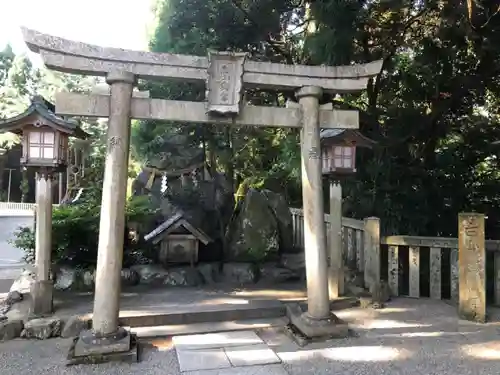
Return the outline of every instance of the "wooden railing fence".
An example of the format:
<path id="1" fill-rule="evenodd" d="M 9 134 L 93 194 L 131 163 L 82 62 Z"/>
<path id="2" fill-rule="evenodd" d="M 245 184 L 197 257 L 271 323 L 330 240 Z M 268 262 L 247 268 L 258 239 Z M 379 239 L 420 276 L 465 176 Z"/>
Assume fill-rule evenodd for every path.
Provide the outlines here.
<path id="1" fill-rule="evenodd" d="M 364 248 L 363 244 L 364 238 L 364 221 L 343 217 L 342 220 L 342 250 L 344 262 L 347 266 L 363 271 L 364 267 Z M 300 248 L 304 248 L 304 221 L 302 209 L 291 208 L 290 211 L 291 211 L 293 220 L 294 246 Z M 327 239 L 327 248 L 330 244 L 331 233 L 330 226 L 330 218 L 329 214 L 325 214 L 325 220 Z"/>
<path id="2" fill-rule="evenodd" d="M 29 216 L 34 215 L 35 210 L 36 206 L 36 203 L 31 203 L 9 202 L 0 202 L 0 216 Z M 53 208 L 59 206 L 58 204 L 53 204 Z"/>
<path id="3" fill-rule="evenodd" d="M 367 264 L 374 266 L 372 273 L 377 280 L 386 280 L 394 296 L 405 295 L 415 298 L 423 297 L 421 285 L 427 282 L 429 291 L 425 296 L 434 299 L 449 299 L 458 300 L 459 292 L 458 238 L 425 237 L 413 236 L 392 236 L 380 237 L 379 245 L 373 243 L 370 247 L 365 243 L 368 238 L 365 232 L 367 221 L 358 220 L 342 217 L 342 253 L 345 266 L 351 269 L 355 269 L 367 275 L 365 268 Z M 489 283 L 492 287 L 492 302 L 500 307 L 500 240 L 485 240 L 485 247 L 487 258 L 487 276 Z M 294 245 L 303 248 L 304 244 L 303 229 L 303 214 L 301 209 L 291 208 L 294 228 Z M 325 213 L 325 221 L 328 247 L 331 234 L 329 229 L 330 221 L 329 215 Z M 374 258 L 373 262 L 366 262 L 366 256 Z M 424 266 L 422 261 L 424 257 L 426 261 Z M 407 288 L 401 288 L 403 283 Z M 423 276 L 429 280 L 422 280 Z"/>

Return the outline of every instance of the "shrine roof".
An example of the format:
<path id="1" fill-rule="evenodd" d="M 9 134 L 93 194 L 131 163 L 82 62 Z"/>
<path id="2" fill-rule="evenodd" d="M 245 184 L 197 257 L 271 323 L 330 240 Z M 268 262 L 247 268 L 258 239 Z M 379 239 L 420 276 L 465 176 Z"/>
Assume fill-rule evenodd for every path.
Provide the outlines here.
<path id="1" fill-rule="evenodd" d="M 30 106 L 23 112 L 10 118 L 4 119 L 0 119 L 0 132 L 4 132 L 21 133 L 23 127 L 30 124 L 30 120 L 33 120 L 33 115 L 36 114 L 38 115 L 48 122 L 43 125 L 46 125 L 73 136 L 84 139 L 88 137 L 88 134 L 81 129 L 77 121 L 70 119 L 66 119 L 55 114 L 55 106 L 41 96 L 34 96 L 31 100 Z"/>
<path id="2" fill-rule="evenodd" d="M 377 143 L 373 140 L 363 135 L 359 130 L 353 129 L 322 129 L 320 132 L 320 138 L 322 142 L 327 143 L 330 141 L 341 141 L 348 140 L 356 143 L 357 146 L 370 148 Z"/>
<path id="3" fill-rule="evenodd" d="M 182 227 L 189 232 L 205 245 L 213 241 L 203 230 L 194 226 L 189 222 L 187 216 L 181 211 L 179 211 L 171 216 L 155 229 L 143 237 L 147 241 L 152 241 L 153 243 L 157 243 L 163 239 L 167 235 L 177 229 Z"/>

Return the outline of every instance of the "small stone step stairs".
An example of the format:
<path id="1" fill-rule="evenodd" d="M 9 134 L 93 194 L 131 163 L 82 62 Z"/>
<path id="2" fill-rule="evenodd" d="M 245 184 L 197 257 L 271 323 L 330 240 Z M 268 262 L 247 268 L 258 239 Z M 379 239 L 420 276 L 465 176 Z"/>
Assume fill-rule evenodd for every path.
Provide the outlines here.
<path id="1" fill-rule="evenodd" d="M 288 325 L 288 319 L 286 315 L 286 303 L 274 300 L 253 300 L 246 304 L 193 305 L 187 308 L 171 311 L 155 311 L 150 308 L 145 311 L 123 311 L 120 315 L 120 324 L 127 327 L 140 338 L 147 338 L 216 332 L 237 331 Z M 341 298 L 331 303 L 332 310 L 341 310 L 357 305 L 358 301 L 354 298 Z M 307 304 L 303 301 L 300 305 L 307 310 Z"/>
<path id="2" fill-rule="evenodd" d="M 241 304 L 228 304 L 224 303 L 216 304 L 199 304 L 185 305 L 174 308 L 165 309 L 165 307 L 145 306 L 143 310 L 126 310 L 122 309 L 120 313 L 120 324 L 132 327 L 174 325 L 182 325 L 211 322 L 219 322 L 250 319 L 257 319 L 281 317 L 285 315 L 285 305 L 279 301 L 271 300 L 251 300 Z"/>

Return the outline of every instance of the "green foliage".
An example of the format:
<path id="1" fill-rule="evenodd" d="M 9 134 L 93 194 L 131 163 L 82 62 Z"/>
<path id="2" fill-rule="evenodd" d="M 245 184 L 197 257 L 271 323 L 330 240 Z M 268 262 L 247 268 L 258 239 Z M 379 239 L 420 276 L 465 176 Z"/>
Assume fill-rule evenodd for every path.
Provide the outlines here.
<path id="1" fill-rule="evenodd" d="M 456 218 L 459 211 L 479 211 L 488 215 L 487 236 L 494 237 L 500 223 L 500 168 L 498 154 L 500 146 L 492 143 L 500 138 L 500 114 L 500 16 L 496 0 L 455 1 L 387 0 L 383 1 L 333 0 L 302 1 L 288 0 L 156 0 L 156 22 L 150 44 L 151 51 L 205 55 L 207 49 L 246 51 L 253 60 L 289 63 L 337 65 L 383 60 L 383 71 L 370 82 L 362 93 L 325 95 L 322 102 L 331 102 L 338 108 L 359 110 L 361 131 L 379 143 L 375 150 L 358 150 L 357 174 L 343 183 L 343 215 L 359 218 L 380 216 L 384 233 L 456 236 Z M 209 168 L 227 173 L 236 188 L 244 181 L 283 192 L 292 206 L 301 206 L 299 137 L 297 131 L 286 129 L 243 128 L 172 123 L 157 121 L 136 121 L 132 131 L 132 154 L 136 162 L 148 161 L 162 151 L 168 138 L 177 133 L 188 135 L 190 147 L 204 149 Z M 34 91 L 51 96 L 55 89 L 88 87 L 83 79 L 35 69 L 22 57 L 15 56 L 7 47 L 0 55 L 0 117 L 23 110 L 29 95 Z M 146 84 L 153 97 L 202 101 L 205 97 L 203 84 L 167 81 Z M 89 200 L 99 201 L 105 142 L 94 148 L 94 165 L 88 171 Z M 246 99 L 250 104 L 283 106 L 294 94 L 248 90 Z M 104 135 L 99 122 L 88 122 L 89 127 Z"/>
<path id="2" fill-rule="evenodd" d="M 286 24 L 294 6 L 292 1 L 240 1 L 224 0 L 194 1 L 172 0 L 167 1 L 159 0 L 156 7 L 156 25 L 150 44 L 151 51 L 202 55 L 206 55 L 208 49 L 243 51 L 249 52 L 253 59 L 261 60 L 290 61 L 290 56 L 286 58 L 276 54 L 275 49 L 280 50 L 280 43 L 275 43 Z M 297 140 L 297 132 L 279 129 L 233 128 L 182 123 L 172 123 L 157 121 L 141 121 L 134 127 L 132 137 L 134 156 L 143 161 L 149 160 L 163 150 L 166 139 L 172 134 L 181 133 L 189 136 L 190 146 L 196 148 L 202 147 L 206 152 L 206 160 L 211 170 L 224 172 L 234 186 L 250 176 L 260 180 L 264 183 L 271 182 L 281 190 L 293 195 L 297 188 L 297 179 L 288 177 L 297 175 L 298 165 L 295 158 L 290 156 L 290 148 L 296 148 L 296 144 L 290 144 L 289 139 Z M 153 96 L 170 99 L 204 101 L 205 89 L 203 84 L 171 83 L 151 83 L 146 86 Z M 284 105 L 284 100 L 273 93 L 261 92 L 248 92 L 247 100 L 253 104 L 263 105 L 276 104 Z M 272 46 L 262 41 L 272 41 Z"/>
<path id="3" fill-rule="evenodd" d="M 79 204 L 61 206 L 54 208 L 52 218 L 52 259 L 54 264 L 85 268 L 96 267 L 100 217 L 100 206 L 94 202 L 87 201 Z M 148 197 L 137 197 L 128 201 L 126 212 L 126 223 L 149 221 L 157 211 L 151 207 Z M 124 256 L 123 263 L 125 267 L 138 262 L 152 256 L 150 248 L 141 242 L 130 239 L 126 230 L 124 234 Z M 13 245 L 25 251 L 25 259 L 28 263 L 34 261 L 35 238 L 34 231 L 28 227 L 21 227 L 16 231 Z"/>
<path id="4" fill-rule="evenodd" d="M 55 93 L 61 91 L 87 91 L 97 82 L 96 78 L 65 74 L 41 68 L 34 67 L 27 56 L 23 54 L 16 56 L 8 44 L 4 49 L 0 51 L 0 119 L 11 117 L 23 112 L 29 105 L 31 96 L 40 95 L 50 101 L 54 99 Z M 18 137 L 9 133 L 0 134 L 0 147 L 9 148 L 20 141 Z"/>
<path id="5" fill-rule="evenodd" d="M 488 231 L 495 234 L 500 218 L 498 147 L 490 143 L 499 138 L 500 71 L 497 62 L 500 57 L 500 16 L 497 2 L 490 0 L 452 2 L 409 0 L 365 1 L 347 0 L 287 1 L 210 0 L 204 1 L 158 0 L 156 28 L 150 45 L 153 51 L 184 53 L 204 55 L 207 48 L 248 52 L 252 59 L 290 63 L 339 65 L 384 60 L 382 73 L 370 81 L 365 92 L 323 97 L 339 108 L 359 110 L 361 132 L 379 142 L 374 150 L 358 150 L 357 174 L 344 182 L 344 215 L 360 218 L 373 215 L 381 217 L 384 232 L 423 235 L 456 235 L 456 218 L 459 211 L 478 211 L 488 213 Z M 192 134 L 194 144 L 204 144 L 208 152 L 207 159 L 219 169 L 234 174 L 235 186 L 250 178 L 257 184 L 285 192 L 290 205 L 300 206 L 300 160 L 298 133 L 290 130 L 232 128 L 224 133 L 224 129 L 182 125 L 181 129 Z M 156 86 L 155 96 L 202 101 L 203 93 L 200 87 L 173 84 Z M 246 97 L 252 105 L 283 105 L 289 93 L 273 94 L 251 90 Z M 142 124 L 144 133 L 162 135 L 171 124 Z M 161 139 L 154 136 L 149 140 L 136 138 L 136 148 L 146 150 L 151 144 L 161 145 Z"/>

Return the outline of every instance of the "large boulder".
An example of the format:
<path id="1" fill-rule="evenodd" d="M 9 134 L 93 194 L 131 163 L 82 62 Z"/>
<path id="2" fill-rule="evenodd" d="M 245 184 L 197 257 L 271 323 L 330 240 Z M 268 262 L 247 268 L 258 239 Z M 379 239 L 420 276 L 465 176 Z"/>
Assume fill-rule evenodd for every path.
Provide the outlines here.
<path id="1" fill-rule="evenodd" d="M 251 263 L 226 263 L 223 265 L 222 276 L 224 283 L 233 284 L 252 284 L 258 281 L 259 275 L 259 268 L 255 265 Z"/>
<path id="2" fill-rule="evenodd" d="M 277 257 L 279 254 L 279 245 L 280 241 L 279 226 L 272 210 L 269 206 L 268 200 L 264 194 L 254 189 L 249 189 L 244 199 L 239 205 L 228 228 L 226 235 L 228 248 L 227 250 L 226 259 L 232 261 L 260 261 Z"/>
<path id="3" fill-rule="evenodd" d="M 16 338 L 20 336 L 23 329 L 23 321 L 21 320 L 10 320 L 6 321 L 0 322 L 0 342 L 3 341 L 10 340 Z"/>
<path id="4" fill-rule="evenodd" d="M 75 315 L 70 317 L 64 325 L 64 327 L 61 332 L 60 336 L 63 338 L 70 338 L 78 336 L 81 332 L 90 328 L 91 326 L 91 319 L 87 317 Z"/>
<path id="5" fill-rule="evenodd" d="M 36 276 L 34 270 L 30 268 L 25 268 L 22 272 L 20 276 L 16 279 L 11 286 L 10 291 L 11 292 L 17 291 L 21 294 L 25 294 L 30 293 L 31 286 L 35 281 Z"/>
<path id="6" fill-rule="evenodd" d="M 152 264 L 148 264 L 144 265 L 135 265 L 130 268 L 135 271 L 139 276 L 139 283 L 147 285 L 162 285 L 168 274 L 168 271 L 162 267 L 158 265 Z"/>
<path id="7" fill-rule="evenodd" d="M 10 292 L 9 292 L 5 301 L 6 304 L 8 305 L 12 305 L 23 300 L 23 295 L 18 291 L 12 291 Z"/>
<path id="8" fill-rule="evenodd" d="M 198 271 L 202 277 L 205 284 L 213 284 L 218 280 L 219 274 L 219 264 L 209 263 L 202 263 L 197 266 Z"/>
<path id="9" fill-rule="evenodd" d="M 291 281 L 296 281 L 301 279 L 302 275 L 299 269 L 296 271 L 282 267 L 278 264 L 274 263 L 265 263 L 260 266 L 260 281 L 274 285 L 274 284 L 286 282 Z"/>
<path id="10" fill-rule="evenodd" d="M 203 279 L 199 272 L 195 268 L 189 267 L 178 267 L 169 269 L 167 276 L 163 282 L 164 285 L 175 286 L 198 286 L 203 284 Z"/>
<path id="11" fill-rule="evenodd" d="M 138 284 L 139 284 L 140 278 L 139 274 L 135 271 L 129 268 L 125 268 L 121 270 L 121 285 L 124 286 L 134 286 Z"/>
<path id="12" fill-rule="evenodd" d="M 300 253 L 292 254 L 282 254 L 280 259 L 279 266 L 283 268 L 292 271 L 296 275 L 298 275 L 300 279 L 305 280 L 306 276 L 305 256 L 304 251 Z"/>
<path id="13" fill-rule="evenodd" d="M 291 252 L 294 250 L 293 241 L 293 218 L 288 205 L 284 197 L 279 194 L 269 190 L 263 190 L 262 192 L 268 200 L 268 204 L 272 211 L 277 221 L 279 230 L 280 240 L 280 248 L 281 252 Z"/>
<path id="14" fill-rule="evenodd" d="M 84 291 L 93 290 L 95 287 L 95 269 L 80 270 L 67 267 L 60 267 L 56 273 L 56 280 L 54 284 L 54 289 L 63 291 L 67 290 L 72 291 Z M 121 269 L 121 282 L 122 286 L 133 286 L 139 284 L 139 275 L 134 271 L 127 268 Z"/>
<path id="15" fill-rule="evenodd" d="M 303 251 L 302 253 L 294 254 L 282 254 L 279 264 L 283 267 L 294 271 L 305 270 L 305 255 Z"/>
<path id="16" fill-rule="evenodd" d="M 79 274 L 78 270 L 73 268 L 67 267 L 61 267 L 56 271 L 55 278 L 54 289 L 59 290 L 73 290 L 77 289 L 77 285 L 79 281 Z"/>
<path id="17" fill-rule="evenodd" d="M 23 331 L 21 333 L 21 337 L 30 339 L 33 338 L 41 340 L 60 336 L 62 325 L 62 320 L 57 318 L 40 318 L 31 320 L 25 323 Z"/>
<path id="18" fill-rule="evenodd" d="M 171 286 L 197 286 L 203 284 L 203 278 L 199 272 L 195 268 L 189 267 L 177 267 L 166 269 L 158 265 L 153 265 L 139 265 L 130 267 L 139 275 L 139 283 L 147 285 L 156 286 L 164 285 Z"/>

